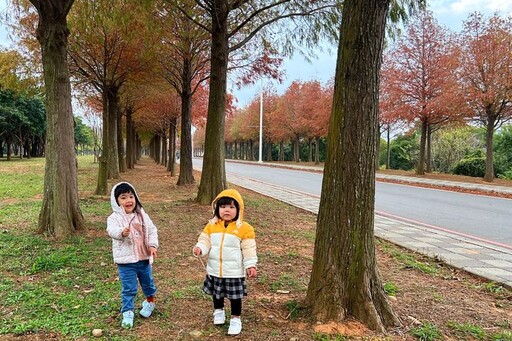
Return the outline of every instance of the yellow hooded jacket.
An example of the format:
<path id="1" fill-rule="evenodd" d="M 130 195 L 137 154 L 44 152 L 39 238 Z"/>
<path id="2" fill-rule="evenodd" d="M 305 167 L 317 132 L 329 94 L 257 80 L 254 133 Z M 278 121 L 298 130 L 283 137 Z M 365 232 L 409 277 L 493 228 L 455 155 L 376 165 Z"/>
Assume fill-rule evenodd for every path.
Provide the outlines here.
<path id="1" fill-rule="evenodd" d="M 212 203 L 212 208 L 214 212 L 217 201 L 223 197 L 228 197 L 237 201 L 239 205 L 239 215 L 237 221 L 232 221 L 225 228 L 224 221 L 215 216 L 209 222 L 204 228 L 198 239 L 196 246 L 200 248 L 203 255 L 208 257 L 207 262 L 207 274 L 221 278 L 240 278 L 245 277 L 246 269 L 256 266 L 257 262 L 255 235 L 253 227 L 249 224 L 243 221 L 244 203 L 242 198 L 238 191 L 230 188 L 219 193 Z"/>

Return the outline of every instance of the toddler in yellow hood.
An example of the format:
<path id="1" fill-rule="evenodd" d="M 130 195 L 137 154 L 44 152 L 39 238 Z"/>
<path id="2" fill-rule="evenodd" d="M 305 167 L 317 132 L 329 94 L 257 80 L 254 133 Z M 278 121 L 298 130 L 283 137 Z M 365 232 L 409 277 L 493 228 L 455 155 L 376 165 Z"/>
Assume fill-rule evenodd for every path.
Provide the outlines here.
<path id="1" fill-rule="evenodd" d="M 243 221 L 244 207 L 244 202 L 239 192 L 233 189 L 228 189 L 223 191 L 213 200 L 212 205 L 214 216 L 204 228 L 199 237 L 197 243 L 193 249 L 193 254 L 197 257 L 202 256 L 207 257 L 206 271 L 207 275 L 202 289 L 205 293 L 212 296 L 214 306 L 213 321 L 214 325 L 221 325 L 225 323 L 224 298 L 229 298 L 231 305 L 231 317 L 228 335 L 238 335 L 242 330 L 241 314 L 243 297 L 247 296 L 246 277 L 257 277 L 257 260 L 255 233 L 253 227 L 247 223 Z"/>

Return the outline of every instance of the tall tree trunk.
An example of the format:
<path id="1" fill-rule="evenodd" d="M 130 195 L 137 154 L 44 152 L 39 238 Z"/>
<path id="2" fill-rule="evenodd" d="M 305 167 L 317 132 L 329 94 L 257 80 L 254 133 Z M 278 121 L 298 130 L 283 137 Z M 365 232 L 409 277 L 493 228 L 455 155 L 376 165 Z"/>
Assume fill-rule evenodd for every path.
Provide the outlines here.
<path id="1" fill-rule="evenodd" d="M 386 149 L 387 147 L 386 156 L 386 169 L 390 169 L 390 158 L 391 154 L 390 137 L 390 128 L 389 124 L 387 128 L 386 141 Z"/>
<path id="2" fill-rule="evenodd" d="M 167 165 L 168 155 L 167 132 L 167 128 L 165 128 L 163 129 L 162 142 L 162 159 L 160 163 L 162 165 L 166 167 Z"/>
<path id="3" fill-rule="evenodd" d="M 493 140 L 495 125 L 495 120 L 496 122 L 495 116 L 488 112 L 487 117 L 488 117 L 486 127 L 486 165 L 485 174 L 483 180 L 487 182 L 493 182 L 494 178 L 493 152 Z"/>
<path id="4" fill-rule="evenodd" d="M 399 324 L 387 301 L 376 263 L 374 237 L 375 166 L 376 149 L 379 72 L 389 0 L 346 0 L 343 7 L 335 82 L 333 105 L 329 126 L 327 159 L 324 172 L 313 261 L 313 267 L 307 292 L 306 302 L 310 305 L 313 315 L 322 321 L 337 320 L 354 317 L 372 329 L 382 331 L 387 327 Z"/>
<path id="5" fill-rule="evenodd" d="M 12 139 L 9 135 L 6 140 L 6 147 L 7 161 L 9 161 L 11 160 L 12 148 Z"/>
<path id="6" fill-rule="evenodd" d="M 211 15 L 217 20 L 212 20 L 211 66 L 210 79 L 210 87 L 206 129 L 204 157 L 200 183 L 196 201 L 202 204 L 210 204 L 217 194 L 227 187 L 224 158 L 224 130 L 228 56 L 228 36 L 227 32 L 229 7 L 228 1 L 213 1 L 214 11 Z"/>
<path id="7" fill-rule="evenodd" d="M 74 146 L 74 121 L 71 103 L 71 91 L 67 58 L 68 39 L 67 15 L 73 4 L 73 0 L 64 0 L 57 2 L 47 0 L 43 1 L 30 0 L 37 10 L 39 17 L 37 32 L 37 38 L 41 46 L 46 99 L 47 126 L 46 135 L 46 159 L 42 208 L 39 215 L 38 231 L 59 238 L 67 237 L 77 231 L 85 229 L 84 218 L 79 207 L 77 175 L 77 161 Z"/>
<path id="8" fill-rule="evenodd" d="M 155 135 L 153 139 L 153 157 L 156 164 L 160 164 L 161 156 L 161 139 L 160 135 Z"/>
<path id="9" fill-rule="evenodd" d="M 431 173 L 432 171 L 432 165 L 431 146 L 431 142 L 432 128 L 430 124 L 429 124 L 427 128 L 427 132 L 426 151 L 426 173 Z"/>
<path id="10" fill-rule="evenodd" d="M 98 174 L 98 178 L 97 185 L 95 193 L 97 195 L 106 195 L 108 190 L 108 165 L 109 153 L 108 142 L 109 130 L 108 107 L 108 100 L 106 91 L 102 91 L 102 104 L 103 108 L 102 113 L 102 143 L 101 154 L 98 159 L 99 161 Z"/>
<path id="11" fill-rule="evenodd" d="M 249 148 L 248 147 L 249 153 L 249 157 L 247 158 L 251 161 L 254 161 L 254 142 L 251 137 L 251 139 L 248 140 Z"/>
<path id="12" fill-rule="evenodd" d="M 420 147 L 417 165 L 415 174 L 419 175 L 424 175 L 425 173 L 425 161 L 426 139 L 428 125 L 428 122 L 424 121 L 421 121 L 421 129 L 420 144 L 419 149 Z"/>
<path id="13" fill-rule="evenodd" d="M 182 105 L 181 114 L 181 133 L 180 156 L 180 170 L 177 185 L 183 185 L 192 184 L 195 182 L 193 174 L 192 153 L 192 137 L 191 130 L 192 126 L 191 122 L 192 94 L 191 86 L 192 80 L 192 66 L 189 58 L 184 58 L 183 64 L 182 81 L 183 87 L 181 95 L 181 101 Z"/>
<path id="14" fill-rule="evenodd" d="M 284 161 L 284 142 L 282 139 L 279 143 L 279 156 L 278 160 L 280 161 Z"/>
<path id="15" fill-rule="evenodd" d="M 318 136 L 316 137 L 315 138 L 315 165 L 318 165 L 320 163 L 320 159 L 319 155 L 320 151 L 320 137 Z"/>
<path id="16" fill-rule="evenodd" d="M 272 159 L 272 142 L 270 140 L 267 142 L 266 155 L 266 161 L 270 162 L 274 161 Z"/>
<path id="17" fill-rule="evenodd" d="M 32 154 L 33 152 L 32 148 L 33 144 L 32 138 L 29 138 L 27 141 L 27 147 L 26 145 L 27 154 L 27 158 L 30 159 L 32 158 Z"/>
<path id="18" fill-rule="evenodd" d="M 132 119 L 133 109 L 129 105 L 126 109 L 126 165 L 128 169 L 134 169 L 134 144 L 133 123 Z"/>
<path id="19" fill-rule="evenodd" d="M 106 147 L 108 150 L 107 159 L 108 179 L 119 179 L 119 158 L 117 142 L 117 126 L 119 106 L 119 95 L 118 93 L 119 89 L 114 86 L 110 86 L 106 91 L 107 98 L 108 126 L 107 142 Z"/>
<path id="20" fill-rule="evenodd" d="M 313 160 L 313 138 L 308 138 L 308 162 L 312 162 Z"/>
<path id="21" fill-rule="evenodd" d="M 119 172 L 121 173 L 126 172 L 125 152 L 124 150 L 123 131 L 122 118 L 123 114 L 122 114 L 121 110 L 117 110 L 117 126 L 116 133 L 117 131 L 116 141 L 118 156 L 118 164 Z"/>
<path id="22" fill-rule="evenodd" d="M 171 176 L 175 176 L 176 174 L 176 138 L 178 119 L 177 117 L 174 117 L 171 122 L 169 129 L 169 136 L 170 144 L 169 151 L 170 149 L 169 156 L 169 160 L 167 168 L 167 170 L 171 172 Z"/>

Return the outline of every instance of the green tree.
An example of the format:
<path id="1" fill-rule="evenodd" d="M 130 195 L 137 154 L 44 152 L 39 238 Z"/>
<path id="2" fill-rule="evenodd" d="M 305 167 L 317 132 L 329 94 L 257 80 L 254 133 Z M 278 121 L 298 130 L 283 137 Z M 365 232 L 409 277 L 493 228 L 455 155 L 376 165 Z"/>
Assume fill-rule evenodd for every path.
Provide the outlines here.
<path id="1" fill-rule="evenodd" d="M 17 107 L 23 116 L 23 121 L 18 128 L 16 134 L 15 134 L 20 144 L 20 159 L 25 155 L 30 158 L 32 154 L 32 148 L 33 142 L 39 141 L 43 138 L 46 127 L 46 114 L 44 104 L 41 98 L 37 96 L 32 96 L 22 95 L 17 99 L 16 104 Z"/>
<path id="2" fill-rule="evenodd" d="M 16 99 L 13 91 L 9 90 L 4 90 L 0 88 L 0 136 L 6 143 L 7 151 L 6 149 L 7 159 L 10 162 L 12 153 L 12 145 L 13 141 L 17 128 L 21 125 L 24 120 L 23 113 L 17 108 L 16 103 Z"/>
<path id="3" fill-rule="evenodd" d="M 483 140 L 482 140 L 477 132 L 477 128 L 467 126 L 469 127 L 460 127 L 444 130 L 435 135 L 433 142 L 433 160 L 434 170 L 439 172 L 450 173 L 456 163 L 463 159 L 467 155 L 477 150 L 481 150 L 484 146 Z"/>
<path id="4" fill-rule="evenodd" d="M 75 127 L 74 132 L 75 146 L 75 150 L 78 150 L 78 146 L 82 146 L 82 151 L 86 147 L 90 147 L 93 143 L 93 133 L 91 128 L 84 124 L 80 117 L 75 117 Z"/>
<path id="5" fill-rule="evenodd" d="M 409 170 L 413 169 L 417 162 L 419 147 L 419 138 L 417 133 L 413 133 L 415 134 L 400 135 L 390 142 L 390 146 L 389 157 L 390 169 L 396 169 Z"/>
<path id="6" fill-rule="evenodd" d="M 33 75 L 27 62 L 18 51 L 12 50 L 5 50 L 0 47 L 0 84 L 6 89 L 10 89 L 19 94 L 23 93 L 30 96 L 42 93 L 39 84 L 39 79 Z"/>
<path id="7" fill-rule="evenodd" d="M 494 149 L 495 163 L 498 170 L 498 176 L 503 176 L 509 178 L 512 173 L 512 125 L 506 125 L 496 134 L 495 139 Z M 511 174 L 506 176 L 505 174 Z"/>
<path id="8" fill-rule="evenodd" d="M 73 118 L 71 102 L 71 90 L 67 59 L 69 30 L 67 24 L 67 16 L 75 0 L 64 0 L 56 2 L 48 0 L 30 0 L 31 4 L 36 8 L 38 15 L 37 38 L 41 46 L 46 102 L 47 123 L 45 152 L 46 158 L 43 201 L 39 217 L 39 231 L 58 238 L 68 236 L 74 232 L 85 229 L 84 218 L 79 207 L 77 176 L 77 164 L 74 149 Z"/>

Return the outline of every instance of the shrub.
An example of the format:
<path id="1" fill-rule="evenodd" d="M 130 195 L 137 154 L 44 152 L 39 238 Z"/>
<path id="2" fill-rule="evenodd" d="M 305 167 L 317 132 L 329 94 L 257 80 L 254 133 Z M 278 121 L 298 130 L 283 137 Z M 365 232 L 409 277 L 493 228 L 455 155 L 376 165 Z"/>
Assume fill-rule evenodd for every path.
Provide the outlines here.
<path id="1" fill-rule="evenodd" d="M 485 174 L 486 162 L 484 153 L 480 150 L 477 150 L 456 163 L 452 171 L 453 174 L 469 176 L 476 177 L 483 177 Z"/>
<path id="2" fill-rule="evenodd" d="M 458 162 L 454 167 L 452 173 L 458 175 L 462 175 L 476 177 L 483 177 L 485 174 L 485 159 L 479 158 L 466 158 Z"/>

